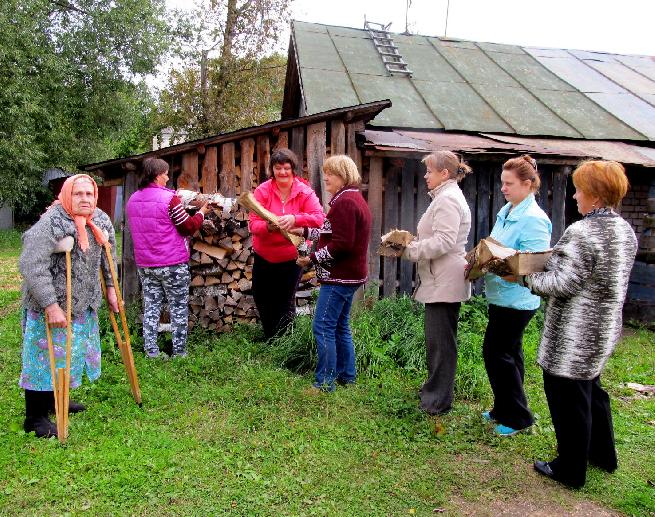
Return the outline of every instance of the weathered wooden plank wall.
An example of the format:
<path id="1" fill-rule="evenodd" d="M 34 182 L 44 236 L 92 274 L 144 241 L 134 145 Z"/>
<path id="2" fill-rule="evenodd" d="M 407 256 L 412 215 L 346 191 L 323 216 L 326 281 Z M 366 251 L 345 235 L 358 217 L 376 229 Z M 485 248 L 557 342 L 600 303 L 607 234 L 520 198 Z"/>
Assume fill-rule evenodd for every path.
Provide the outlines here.
<path id="1" fill-rule="evenodd" d="M 418 221 L 425 212 L 430 202 L 424 178 L 425 166 L 416 159 L 383 158 L 372 156 L 363 164 L 368 173 L 364 175 L 367 181 L 364 187 L 368 194 L 368 201 L 373 217 L 372 234 L 370 242 L 369 273 L 370 281 L 379 283 L 381 296 L 412 293 L 416 278 L 415 266 L 410 262 L 396 258 L 385 257 L 381 260 L 374 253 L 379 244 L 381 235 L 393 228 L 405 229 L 415 234 Z M 472 227 L 467 244 L 467 250 L 471 249 L 479 240 L 488 236 L 495 222 L 497 212 L 507 203 L 501 192 L 500 174 L 503 161 L 471 161 L 474 172 L 463 180 L 460 186 L 469 205 L 472 217 Z M 571 171 L 570 167 L 547 165 L 540 169 L 542 184 L 537 200 L 553 222 L 553 244 L 560 237 L 564 229 L 565 200 L 567 176 Z M 479 293 L 482 283 L 478 282 L 474 287 Z"/>
<path id="2" fill-rule="evenodd" d="M 209 193 L 219 192 L 228 197 L 236 197 L 242 192 L 251 190 L 267 179 L 271 152 L 281 148 L 290 148 L 299 156 L 300 165 L 299 174 L 309 181 L 326 208 L 328 199 L 322 184 L 322 168 L 325 158 L 330 155 L 347 153 L 361 166 L 361 151 L 356 147 L 355 132 L 364 128 L 363 122 L 352 122 L 345 117 L 291 128 L 287 130 L 274 130 L 213 145 L 200 144 L 194 149 L 163 157 L 169 164 L 171 178 L 168 187 L 189 189 Z M 133 300 L 140 294 L 133 254 L 133 246 L 127 225 L 123 237 L 123 253 L 122 271 L 125 300 Z M 128 171 L 125 181 L 123 206 L 137 187 L 138 171 Z M 382 192 L 380 188 L 377 204 L 382 205 Z"/>

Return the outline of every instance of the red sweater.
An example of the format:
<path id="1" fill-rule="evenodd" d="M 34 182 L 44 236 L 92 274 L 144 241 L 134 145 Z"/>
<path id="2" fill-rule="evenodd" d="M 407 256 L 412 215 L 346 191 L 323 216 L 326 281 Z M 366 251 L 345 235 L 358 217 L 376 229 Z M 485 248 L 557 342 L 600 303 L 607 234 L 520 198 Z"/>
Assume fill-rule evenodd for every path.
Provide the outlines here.
<path id="1" fill-rule="evenodd" d="M 258 186 L 253 195 L 261 205 L 276 215 L 282 215 L 291 214 L 295 216 L 297 227 L 320 227 L 325 217 L 321 204 L 313 190 L 298 178 L 294 178 L 290 195 L 285 202 L 281 201 L 274 179 L 270 179 Z M 276 263 L 284 262 L 297 259 L 298 254 L 296 248 L 279 231 L 269 232 L 266 221 L 253 212 L 249 214 L 249 228 L 253 238 L 253 248 L 256 253 L 269 262 Z"/>
<path id="2" fill-rule="evenodd" d="M 330 208 L 323 226 L 320 230 L 308 230 L 308 236 L 314 240 L 318 239 L 317 250 L 309 255 L 315 266 L 317 277 L 321 283 L 334 284 L 360 285 L 366 282 L 368 271 L 368 246 L 371 234 L 371 214 L 367 204 L 358 188 L 352 187 L 346 187 L 335 194 L 329 204 Z"/>

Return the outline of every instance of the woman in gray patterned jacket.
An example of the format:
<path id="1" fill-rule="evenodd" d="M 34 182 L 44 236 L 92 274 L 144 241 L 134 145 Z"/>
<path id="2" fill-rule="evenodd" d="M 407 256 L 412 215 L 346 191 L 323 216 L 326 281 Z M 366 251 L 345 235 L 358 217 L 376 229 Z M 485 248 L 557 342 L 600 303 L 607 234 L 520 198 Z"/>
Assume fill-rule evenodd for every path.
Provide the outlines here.
<path id="1" fill-rule="evenodd" d="M 57 429 L 47 415 L 55 410 L 45 325 L 46 319 L 51 327 L 56 368 L 63 367 L 66 361 L 66 329 L 67 319 L 62 308 L 66 308 L 66 268 L 64 254 L 56 251 L 57 243 L 65 237 L 74 237 L 74 245 L 71 251 L 72 273 L 72 304 L 71 389 L 81 384 L 84 372 L 92 382 L 101 375 L 101 347 L 96 312 L 102 301 L 99 273 L 101 267 L 107 286 L 108 299 L 112 310 L 118 313 L 118 304 L 106 257 L 103 253 L 103 243 L 109 242 L 113 250 L 115 246 L 114 230 L 110 218 L 101 210 L 96 208 L 97 198 L 97 185 L 90 176 L 80 174 L 68 178 L 62 187 L 59 198 L 23 236 L 23 246 L 19 261 L 19 269 L 23 277 L 23 334 L 22 369 L 19 384 L 25 391 L 26 412 L 24 426 L 26 432 L 35 432 L 37 437 L 57 436 Z M 84 406 L 71 401 L 69 407 L 71 414 L 84 410 Z"/>
<path id="2" fill-rule="evenodd" d="M 628 183 L 623 166 L 615 161 L 587 161 L 578 167 L 573 175 L 576 202 L 583 219 L 571 225 L 556 245 L 543 273 L 536 273 L 526 276 L 523 282 L 536 294 L 548 298 L 543 333 L 538 352 L 538 363 L 543 368 L 544 387 L 557 439 L 558 457 L 549 462 L 538 461 L 533 465 L 537 472 L 571 487 L 581 487 L 585 484 L 587 462 L 611 473 L 617 468 L 617 462 L 609 397 L 600 385 L 600 375 L 622 332 L 622 309 L 637 248 L 637 241 L 631 226 L 614 211 L 627 191 Z"/>

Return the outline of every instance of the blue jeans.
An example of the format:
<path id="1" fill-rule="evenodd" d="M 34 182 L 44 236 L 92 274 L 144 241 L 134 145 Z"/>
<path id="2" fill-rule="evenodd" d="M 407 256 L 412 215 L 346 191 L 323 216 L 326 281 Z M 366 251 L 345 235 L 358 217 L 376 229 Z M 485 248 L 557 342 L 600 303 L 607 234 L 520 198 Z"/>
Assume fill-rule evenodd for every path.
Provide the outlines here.
<path id="1" fill-rule="evenodd" d="M 313 324 L 313 330 L 317 345 L 317 352 L 318 358 L 315 376 L 315 386 L 326 391 L 334 391 L 336 381 L 343 384 L 354 383 L 356 378 L 355 355 L 349 321 L 353 297 L 359 285 L 343 285 L 323 284 L 320 288 Z"/>

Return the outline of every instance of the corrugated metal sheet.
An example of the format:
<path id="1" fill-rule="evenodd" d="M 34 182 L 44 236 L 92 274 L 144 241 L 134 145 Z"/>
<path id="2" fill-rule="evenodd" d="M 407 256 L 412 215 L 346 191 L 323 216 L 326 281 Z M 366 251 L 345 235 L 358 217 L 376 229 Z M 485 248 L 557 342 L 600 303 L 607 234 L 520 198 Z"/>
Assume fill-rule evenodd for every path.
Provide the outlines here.
<path id="1" fill-rule="evenodd" d="M 628 56 L 559 49 L 545 49 L 397 34 L 393 36 L 402 56 L 414 73 L 412 77 L 389 76 L 366 30 L 298 22 L 293 22 L 293 32 L 307 113 L 313 113 L 340 106 L 383 98 L 392 99 L 393 106 L 379 115 L 371 124 L 382 126 L 438 129 L 577 138 L 629 140 L 655 140 L 655 61 L 647 56 Z"/>
<path id="2" fill-rule="evenodd" d="M 529 153 L 539 156 L 569 157 L 575 159 L 599 158 L 614 160 L 624 163 L 655 167 L 655 149 L 622 142 L 599 140 L 592 141 L 577 139 L 536 138 L 486 133 L 475 135 L 453 132 L 432 132 L 396 129 L 386 131 L 368 130 L 364 131 L 364 148 L 382 151 L 398 151 L 431 152 L 439 150 L 448 150 L 470 154 L 505 153 Z"/>

